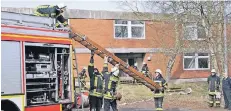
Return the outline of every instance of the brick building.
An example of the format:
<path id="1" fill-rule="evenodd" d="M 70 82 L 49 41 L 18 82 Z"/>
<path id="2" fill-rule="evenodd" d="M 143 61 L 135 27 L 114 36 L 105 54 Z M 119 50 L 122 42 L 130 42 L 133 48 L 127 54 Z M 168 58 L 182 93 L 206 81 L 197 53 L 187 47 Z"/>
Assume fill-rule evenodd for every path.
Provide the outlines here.
<path id="1" fill-rule="evenodd" d="M 131 13 L 125 12 L 92 11 L 82 10 L 74 10 L 70 10 L 70 18 L 69 22 L 74 30 L 86 35 L 89 38 L 127 62 L 130 65 L 138 64 L 138 68 L 141 69 L 143 62 L 146 62 L 151 72 L 158 68 L 160 68 L 163 72 L 165 74 L 168 61 L 168 56 L 161 51 L 174 47 L 175 40 L 174 38 L 175 34 L 174 29 L 174 22 L 170 21 L 164 21 L 160 19 L 166 17 L 166 15 L 156 14 L 149 16 L 146 18 L 138 18 Z M 207 78 L 210 73 L 210 57 L 208 52 L 197 50 L 190 50 L 190 46 L 188 49 L 186 47 L 187 53 L 177 54 L 175 62 L 171 74 L 171 79 L 194 79 L 198 78 L 200 79 Z M 90 51 L 79 44 L 74 42 L 76 49 L 79 68 L 80 69 L 84 66 L 88 65 L 90 57 Z M 2 8 L 3 11 L 11 11 L 16 12 L 27 13 L 31 14 L 33 12 L 32 9 L 26 9 Z M 192 40 L 185 39 L 186 46 L 189 41 L 198 42 L 204 42 L 200 38 L 199 32 L 196 32 L 196 35 L 194 35 Z M 101 70 L 103 66 L 103 59 L 96 56 L 95 59 L 95 66 Z M 230 50 L 231 30 L 230 24 L 228 25 L 227 30 L 228 46 Z M 231 56 L 230 51 L 228 57 L 229 63 L 228 68 L 230 76 L 231 74 Z M 151 61 L 147 61 L 147 57 L 151 57 Z M 201 46 L 202 49 L 207 47 Z"/>

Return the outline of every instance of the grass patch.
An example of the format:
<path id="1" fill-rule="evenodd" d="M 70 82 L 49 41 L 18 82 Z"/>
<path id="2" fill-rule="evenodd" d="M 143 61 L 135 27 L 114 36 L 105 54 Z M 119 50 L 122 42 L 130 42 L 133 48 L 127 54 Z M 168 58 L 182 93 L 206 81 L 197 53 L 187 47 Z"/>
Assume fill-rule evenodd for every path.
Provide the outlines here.
<path id="1" fill-rule="evenodd" d="M 195 96 L 201 95 L 202 96 L 208 95 L 207 94 L 208 90 L 206 89 L 208 89 L 208 85 L 207 82 L 201 82 L 193 83 L 189 82 L 191 83 L 187 83 L 175 84 L 171 84 L 170 82 L 169 87 L 179 87 L 183 89 L 190 88 L 192 89 L 192 94 L 190 95 Z"/>
<path id="2" fill-rule="evenodd" d="M 149 99 L 153 97 L 153 93 L 149 90 L 151 89 L 149 89 L 143 85 L 133 85 L 125 84 L 121 84 L 119 88 L 119 92 L 122 94 L 122 98 L 120 102 L 121 103 L 129 103 L 133 102 L 138 101 Z"/>
<path id="3" fill-rule="evenodd" d="M 183 102 L 184 101 L 188 101 L 192 99 L 196 101 L 204 101 L 205 98 L 207 94 L 207 83 L 205 82 L 198 82 L 196 83 L 191 83 L 173 84 L 169 83 L 168 87 L 179 87 L 183 89 L 190 88 L 192 88 L 192 93 L 189 95 L 180 95 L 176 94 L 172 95 L 169 95 L 169 93 L 166 93 L 165 99 L 168 101 L 173 101 L 178 100 Z M 153 98 L 153 93 L 148 88 L 143 85 L 137 85 L 121 84 L 119 90 L 119 91 L 122 95 L 122 101 L 121 99 L 120 103 L 129 103 L 137 101 L 146 100 L 152 98 Z"/>

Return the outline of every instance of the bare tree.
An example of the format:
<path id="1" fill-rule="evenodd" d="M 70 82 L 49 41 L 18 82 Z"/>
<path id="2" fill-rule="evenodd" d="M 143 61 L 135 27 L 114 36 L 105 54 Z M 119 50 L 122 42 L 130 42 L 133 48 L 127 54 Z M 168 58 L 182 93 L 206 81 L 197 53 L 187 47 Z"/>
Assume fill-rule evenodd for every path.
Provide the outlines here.
<path id="1" fill-rule="evenodd" d="M 224 35 L 223 30 L 224 32 L 224 10 L 231 9 L 230 2 L 226 2 L 226 9 L 224 5 L 224 1 L 142 1 L 144 2 L 139 1 L 135 1 L 127 2 L 129 1 L 124 1 L 119 4 L 129 9 L 138 17 L 150 17 L 150 13 L 169 14 L 168 18 L 160 18 L 165 20 L 174 22 L 175 42 L 174 47 L 169 50 L 164 51 L 168 57 L 168 61 L 166 66 L 167 79 L 169 80 L 171 76 L 171 72 L 175 62 L 177 55 L 186 52 L 190 52 L 188 49 L 192 49 L 191 52 L 206 52 L 210 53 L 211 68 L 215 68 L 221 75 L 224 71 L 224 43 L 223 39 Z M 185 35 L 188 33 L 185 27 L 189 24 L 194 24 L 197 31 L 198 36 L 200 36 L 201 40 L 194 41 L 186 40 L 188 37 L 193 35 Z M 149 15 L 141 11 L 149 11 Z M 163 42 L 161 47 L 167 45 Z M 228 12 L 227 14 L 228 16 L 231 12 Z"/>

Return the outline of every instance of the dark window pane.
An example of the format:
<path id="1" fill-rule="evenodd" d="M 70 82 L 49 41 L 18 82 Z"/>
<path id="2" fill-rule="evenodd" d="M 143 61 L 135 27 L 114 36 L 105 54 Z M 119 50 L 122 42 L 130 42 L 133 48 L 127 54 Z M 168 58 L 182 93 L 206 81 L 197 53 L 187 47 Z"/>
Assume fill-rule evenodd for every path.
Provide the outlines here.
<path id="1" fill-rule="evenodd" d="M 128 24 L 128 21 L 122 20 L 115 20 L 115 24 Z"/>
<path id="2" fill-rule="evenodd" d="M 115 37 L 127 38 L 128 36 L 128 30 L 127 26 L 115 26 Z"/>
<path id="3" fill-rule="evenodd" d="M 184 56 L 195 56 L 195 53 L 185 53 Z"/>
<path id="4" fill-rule="evenodd" d="M 144 21 L 131 21 L 131 24 L 144 24 Z"/>
<path id="5" fill-rule="evenodd" d="M 201 38 L 202 39 L 206 37 L 206 35 L 205 28 L 201 27 L 198 27 L 198 38 Z"/>
<path id="6" fill-rule="evenodd" d="M 208 68 L 208 58 L 199 58 L 198 61 L 198 68 Z"/>
<path id="7" fill-rule="evenodd" d="M 144 37 L 144 27 L 134 27 L 134 26 L 131 28 L 132 32 L 132 37 L 138 37 L 136 38 Z"/>
<path id="8" fill-rule="evenodd" d="M 208 56 L 208 53 L 198 53 L 198 56 Z"/>
<path id="9" fill-rule="evenodd" d="M 195 68 L 195 59 L 193 58 L 184 58 L 184 68 L 187 69 L 191 69 Z"/>
<path id="10" fill-rule="evenodd" d="M 188 40 L 193 40 L 197 38 L 197 27 L 195 26 L 186 26 L 184 29 L 184 38 Z"/>

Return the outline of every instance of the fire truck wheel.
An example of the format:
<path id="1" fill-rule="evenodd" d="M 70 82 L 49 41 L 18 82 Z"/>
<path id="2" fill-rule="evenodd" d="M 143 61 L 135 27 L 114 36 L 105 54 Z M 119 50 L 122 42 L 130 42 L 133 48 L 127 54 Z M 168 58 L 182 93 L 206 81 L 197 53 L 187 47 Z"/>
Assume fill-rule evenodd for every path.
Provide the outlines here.
<path id="1" fill-rule="evenodd" d="M 1 110 L 6 111 L 20 111 L 20 110 L 17 105 L 13 102 L 9 100 L 2 100 L 1 103 Z"/>

